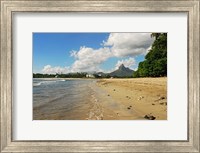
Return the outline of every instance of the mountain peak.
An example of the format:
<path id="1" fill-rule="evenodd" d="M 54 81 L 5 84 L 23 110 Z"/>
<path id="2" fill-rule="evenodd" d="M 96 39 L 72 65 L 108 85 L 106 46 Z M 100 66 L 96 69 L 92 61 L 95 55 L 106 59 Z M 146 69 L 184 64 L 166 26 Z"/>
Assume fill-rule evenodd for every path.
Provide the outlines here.
<path id="1" fill-rule="evenodd" d="M 132 76 L 134 71 L 130 69 L 129 68 L 124 66 L 124 64 L 121 64 L 118 68 L 118 69 L 110 73 L 110 76 L 119 77 L 128 77 Z"/>
<path id="2" fill-rule="evenodd" d="M 118 68 L 119 70 L 123 70 L 127 68 L 123 65 L 125 64 L 121 64 Z"/>
<path id="3" fill-rule="evenodd" d="M 125 67 L 124 64 L 122 64 L 118 67 L 120 68 L 121 67 Z"/>

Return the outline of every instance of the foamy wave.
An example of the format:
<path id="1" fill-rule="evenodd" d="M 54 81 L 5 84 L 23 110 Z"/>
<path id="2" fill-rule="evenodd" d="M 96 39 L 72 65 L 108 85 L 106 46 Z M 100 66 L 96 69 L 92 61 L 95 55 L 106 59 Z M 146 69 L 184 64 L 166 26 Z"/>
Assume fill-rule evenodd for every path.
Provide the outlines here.
<path id="1" fill-rule="evenodd" d="M 95 94 L 94 90 L 90 85 L 89 87 L 91 88 L 92 92 L 91 91 L 91 96 L 90 100 L 92 104 L 92 106 L 89 112 L 88 117 L 87 119 L 90 120 L 103 120 L 104 116 L 103 115 L 103 109 L 100 102 L 99 101 L 96 97 Z"/>
<path id="2" fill-rule="evenodd" d="M 33 83 L 33 86 L 39 86 L 43 83 L 41 82 L 37 83 Z"/>
<path id="3" fill-rule="evenodd" d="M 43 81 L 35 83 L 33 83 L 33 86 L 39 86 L 43 84 L 49 84 L 58 82 L 62 81 L 62 82 L 67 80 L 62 79 L 64 80 L 55 80 Z"/>
<path id="4" fill-rule="evenodd" d="M 63 79 L 64 80 L 57 80 L 60 81 L 67 81 Z"/>

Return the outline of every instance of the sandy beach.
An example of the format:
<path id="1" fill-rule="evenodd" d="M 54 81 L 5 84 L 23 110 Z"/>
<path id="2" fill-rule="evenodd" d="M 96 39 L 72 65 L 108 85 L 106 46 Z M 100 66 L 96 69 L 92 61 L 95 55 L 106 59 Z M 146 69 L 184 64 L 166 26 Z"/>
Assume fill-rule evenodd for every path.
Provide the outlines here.
<path id="1" fill-rule="evenodd" d="M 41 89 L 38 91 L 46 91 L 44 94 L 40 93 L 41 97 L 48 95 L 50 96 L 41 101 L 40 103 L 36 101 L 33 106 L 33 119 L 36 120 L 144 120 L 149 118 L 145 118 L 145 115 L 153 116 L 155 120 L 167 120 L 167 78 L 132 78 L 130 79 L 85 79 L 73 80 L 65 79 L 65 81 L 61 80 L 57 80 L 57 87 L 52 82 L 52 88 L 47 88 L 47 86 L 42 90 Z M 52 94 L 55 94 L 56 97 L 61 93 L 60 90 L 64 94 L 60 97 L 56 98 Z M 63 88 L 59 88 L 66 84 Z M 37 88 L 41 86 L 35 87 Z"/>
<path id="2" fill-rule="evenodd" d="M 106 102 L 101 103 L 103 106 L 111 111 L 117 115 L 112 119 L 123 120 L 138 120 L 145 119 L 144 116 L 147 115 L 154 116 L 156 120 L 166 120 L 167 118 L 167 79 L 168 78 L 164 77 L 162 78 L 144 78 L 122 79 L 104 79 L 97 81 L 97 86 L 99 87 L 107 93 L 107 96 L 113 99 L 117 107 L 113 108 L 109 106 L 110 104 Z M 103 115 L 106 117 L 106 113 Z"/>

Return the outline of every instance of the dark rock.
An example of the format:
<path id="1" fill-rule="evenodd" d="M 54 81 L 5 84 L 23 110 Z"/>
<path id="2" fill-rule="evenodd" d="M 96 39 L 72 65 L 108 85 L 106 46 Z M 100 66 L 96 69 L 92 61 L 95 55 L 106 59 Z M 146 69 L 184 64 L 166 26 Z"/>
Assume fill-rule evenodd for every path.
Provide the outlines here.
<path id="1" fill-rule="evenodd" d="M 146 115 L 145 114 L 144 118 L 150 120 L 155 120 L 157 118 L 152 115 L 148 115 L 150 114 Z"/>
<path id="2" fill-rule="evenodd" d="M 131 107 L 127 107 L 127 109 L 131 109 Z"/>
<path id="3" fill-rule="evenodd" d="M 154 101 L 159 101 L 167 98 L 163 96 L 162 96 L 160 97 L 156 100 Z"/>
<path id="4" fill-rule="evenodd" d="M 153 102 L 152 105 L 155 105 Z"/>
<path id="5" fill-rule="evenodd" d="M 161 100 L 166 99 L 164 98 L 166 97 L 162 96 L 158 98 Z"/>
<path id="6" fill-rule="evenodd" d="M 109 94 L 106 96 L 111 96 Z"/>
<path id="7" fill-rule="evenodd" d="M 160 105 L 167 105 L 167 102 L 160 102 Z"/>

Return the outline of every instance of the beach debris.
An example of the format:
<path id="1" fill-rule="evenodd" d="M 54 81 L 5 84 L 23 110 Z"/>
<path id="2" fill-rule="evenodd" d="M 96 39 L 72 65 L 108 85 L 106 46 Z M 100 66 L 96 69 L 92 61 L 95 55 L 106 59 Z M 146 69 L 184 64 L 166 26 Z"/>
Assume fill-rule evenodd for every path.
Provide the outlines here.
<path id="1" fill-rule="evenodd" d="M 160 97 L 156 100 L 154 101 L 158 101 L 166 99 L 166 97 L 162 96 Z"/>
<path id="2" fill-rule="evenodd" d="M 106 96 L 111 96 L 109 94 Z"/>
<path id="3" fill-rule="evenodd" d="M 113 91 L 116 91 L 114 88 Z"/>
<path id="4" fill-rule="evenodd" d="M 153 102 L 152 105 L 155 105 Z"/>
<path id="5" fill-rule="evenodd" d="M 131 97 L 127 96 L 126 97 L 126 98 L 131 99 Z"/>
<path id="6" fill-rule="evenodd" d="M 143 117 L 146 119 L 151 120 L 155 120 L 157 118 L 152 115 L 148 114 Z"/>
<path id="7" fill-rule="evenodd" d="M 162 96 L 158 98 L 160 99 L 158 100 L 161 100 L 166 99 L 164 98 L 166 97 Z"/>
<path id="8" fill-rule="evenodd" d="M 132 106 L 130 105 L 131 106 L 127 107 L 127 109 L 131 109 Z"/>
<path id="9" fill-rule="evenodd" d="M 168 102 L 162 102 L 158 103 L 161 105 L 165 105 L 166 107 L 167 103 Z"/>
<path id="10" fill-rule="evenodd" d="M 141 96 L 137 99 L 140 100 L 144 98 L 144 96 Z"/>

